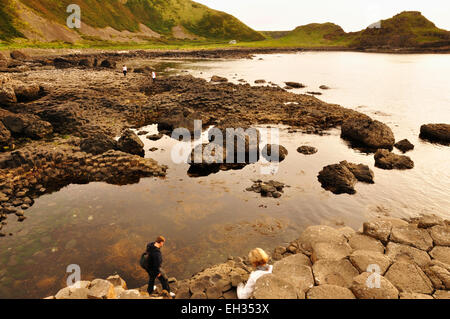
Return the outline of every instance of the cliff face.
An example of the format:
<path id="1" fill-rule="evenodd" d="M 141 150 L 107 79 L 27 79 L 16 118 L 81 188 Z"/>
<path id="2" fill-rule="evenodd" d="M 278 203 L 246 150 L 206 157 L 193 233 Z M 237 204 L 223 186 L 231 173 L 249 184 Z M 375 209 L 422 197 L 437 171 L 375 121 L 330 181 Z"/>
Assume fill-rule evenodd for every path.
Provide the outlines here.
<path id="1" fill-rule="evenodd" d="M 75 42 L 83 40 L 133 41 L 137 42 L 155 38 L 202 39 L 253 41 L 264 39 L 261 34 L 253 30 L 231 15 L 214 10 L 190 0 L 112 0 L 108 1 L 92 0 L 82 0 L 77 2 L 81 9 L 82 29 L 69 29 L 66 25 L 66 20 L 69 15 L 66 11 L 68 5 L 74 1 L 68 0 L 0 0 L 0 39 L 7 40 L 19 37 L 46 42 L 58 40 L 58 41 Z"/>

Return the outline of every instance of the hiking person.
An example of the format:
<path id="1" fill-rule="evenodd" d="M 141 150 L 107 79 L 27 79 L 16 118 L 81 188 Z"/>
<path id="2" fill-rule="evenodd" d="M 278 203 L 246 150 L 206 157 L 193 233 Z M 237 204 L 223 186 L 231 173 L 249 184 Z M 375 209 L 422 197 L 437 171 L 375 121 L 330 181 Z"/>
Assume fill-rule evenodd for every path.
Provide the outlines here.
<path id="1" fill-rule="evenodd" d="M 156 72 L 154 71 L 153 70 L 151 74 L 153 82 L 156 82 Z"/>
<path id="2" fill-rule="evenodd" d="M 123 73 L 125 77 L 127 74 L 127 66 L 125 65 L 123 65 Z"/>
<path id="3" fill-rule="evenodd" d="M 269 257 L 265 251 L 260 248 L 256 248 L 249 252 L 249 260 L 252 265 L 257 269 L 251 273 L 247 282 L 245 285 L 243 283 L 239 283 L 237 287 L 237 293 L 238 299 L 248 299 L 252 296 L 256 282 L 261 276 L 272 273 L 273 266 L 267 264 L 269 259 Z"/>
<path id="4" fill-rule="evenodd" d="M 167 291 L 168 294 L 173 297 L 176 295 L 170 292 L 170 288 L 167 277 L 161 269 L 162 261 L 162 256 L 160 248 L 164 246 L 165 240 L 164 236 L 158 236 L 155 241 L 148 244 L 146 251 L 148 255 L 148 265 L 147 270 L 149 277 L 148 288 L 147 290 L 150 295 L 152 294 L 156 287 L 154 284 L 157 277 L 161 283 L 163 290 Z"/>

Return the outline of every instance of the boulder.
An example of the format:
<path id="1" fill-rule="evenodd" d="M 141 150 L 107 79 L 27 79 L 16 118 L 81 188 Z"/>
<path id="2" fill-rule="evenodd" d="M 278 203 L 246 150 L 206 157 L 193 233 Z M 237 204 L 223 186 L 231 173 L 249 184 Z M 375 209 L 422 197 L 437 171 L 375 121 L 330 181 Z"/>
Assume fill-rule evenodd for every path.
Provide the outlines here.
<path id="1" fill-rule="evenodd" d="M 331 88 L 326 85 L 321 85 L 319 88 L 323 90 L 327 90 Z"/>
<path id="2" fill-rule="evenodd" d="M 254 299 L 298 299 L 298 294 L 294 286 L 289 282 L 284 280 L 273 274 L 268 274 L 259 278 L 256 282 L 253 294 Z"/>
<path id="3" fill-rule="evenodd" d="M 361 116 L 356 118 L 350 118 L 343 121 L 341 131 L 341 137 L 362 145 L 371 149 L 392 149 L 395 142 L 394 135 L 391 129 L 385 124 L 376 120 L 373 120 L 366 116 Z"/>
<path id="4" fill-rule="evenodd" d="M 414 163 L 408 156 L 395 154 L 387 150 L 383 149 L 379 149 L 374 155 L 375 161 L 375 165 L 376 167 L 389 170 L 394 169 L 398 169 L 402 170 L 414 168 Z"/>
<path id="5" fill-rule="evenodd" d="M 118 275 L 113 275 L 115 276 L 109 276 L 106 280 L 110 282 L 114 287 L 120 287 L 124 289 L 125 290 L 127 290 L 127 286 L 125 281 Z"/>
<path id="6" fill-rule="evenodd" d="M 116 150 L 118 147 L 117 143 L 115 140 L 104 134 L 98 134 L 81 140 L 80 147 L 81 151 L 95 155 L 102 154 L 109 150 Z"/>
<path id="7" fill-rule="evenodd" d="M 362 250 L 378 252 L 382 254 L 383 254 L 385 249 L 382 243 L 378 240 L 372 237 L 359 233 L 352 233 L 348 238 L 348 243 L 353 250 Z"/>
<path id="8" fill-rule="evenodd" d="M 404 153 L 408 152 L 409 151 L 414 149 L 414 145 L 406 139 L 405 139 L 396 143 L 394 146 L 398 149 Z"/>
<path id="9" fill-rule="evenodd" d="M 450 266 L 442 263 L 438 261 L 431 262 L 425 267 L 423 269 L 425 273 L 428 277 L 432 283 L 435 289 L 450 289 Z"/>
<path id="10" fill-rule="evenodd" d="M 369 236 L 382 241 L 383 243 L 387 243 L 389 237 L 391 233 L 392 226 L 408 226 L 407 222 L 399 219 L 385 218 L 377 218 L 364 223 L 363 226 L 363 233 Z"/>
<path id="11" fill-rule="evenodd" d="M 330 285 L 324 284 L 326 285 L 314 286 L 308 291 L 306 295 L 306 299 L 355 299 L 355 296 L 350 289 L 334 285 Z"/>
<path id="12" fill-rule="evenodd" d="M 309 226 L 300 236 L 296 241 L 300 249 L 310 255 L 312 254 L 314 244 L 322 242 L 339 244 L 347 241 L 344 235 L 335 229 L 328 226 L 323 225 Z"/>
<path id="13" fill-rule="evenodd" d="M 390 236 L 390 240 L 394 242 L 407 245 L 412 246 L 425 251 L 429 251 L 433 246 L 433 240 L 428 232 L 424 229 L 418 228 L 413 225 L 407 225 L 409 226 L 397 227 L 393 227 Z"/>
<path id="14" fill-rule="evenodd" d="M 100 63 L 100 67 L 106 68 L 110 68 L 112 69 L 116 68 L 116 61 L 108 59 L 105 60 L 104 60 Z"/>
<path id="15" fill-rule="evenodd" d="M 0 75 L 0 103 L 13 103 L 17 102 L 17 98 L 15 94 L 13 83 L 14 83 L 8 75 Z"/>
<path id="16" fill-rule="evenodd" d="M 296 82 L 285 82 L 286 85 L 291 88 L 305 88 L 306 86 L 304 84 Z"/>
<path id="17" fill-rule="evenodd" d="M 407 262 L 414 263 L 421 267 L 423 267 L 429 263 L 431 259 L 427 252 L 410 246 L 405 245 L 392 242 L 389 242 L 386 249 L 386 256 L 390 258 L 393 262 Z"/>
<path id="18" fill-rule="evenodd" d="M 118 149 L 126 153 L 142 156 L 143 157 L 145 153 L 144 148 L 144 144 L 139 138 L 133 131 L 126 129 L 118 141 L 117 145 Z"/>
<path id="19" fill-rule="evenodd" d="M 150 135 L 146 137 L 148 140 L 155 141 L 159 140 L 165 135 L 161 134 L 152 134 L 154 135 Z"/>
<path id="20" fill-rule="evenodd" d="M 287 149 L 284 146 L 275 144 L 268 144 L 263 148 L 262 153 L 263 156 L 267 161 L 272 162 L 281 162 L 287 157 L 288 153 Z"/>
<path id="21" fill-rule="evenodd" d="M 296 255 L 293 255 L 276 262 L 273 266 L 273 274 L 285 280 L 293 285 L 297 290 L 305 292 L 313 286 L 314 286 L 314 280 L 312 272 L 310 267 L 305 264 L 305 256 L 300 254 L 300 257 L 296 257 Z"/>
<path id="22" fill-rule="evenodd" d="M 26 102 L 35 100 L 39 98 L 40 96 L 40 87 L 38 84 L 34 83 L 30 83 L 28 84 L 21 82 L 16 81 L 14 84 L 14 91 L 18 102 Z"/>
<path id="23" fill-rule="evenodd" d="M 313 249 L 311 257 L 312 262 L 314 263 L 322 259 L 335 260 L 339 260 L 347 257 L 352 253 L 352 249 L 347 242 L 335 243 L 320 242 L 316 243 L 312 246 Z"/>
<path id="24" fill-rule="evenodd" d="M 434 245 L 443 246 L 450 246 L 450 226 L 448 225 L 445 226 L 437 225 L 431 228 L 430 234 L 433 240 L 434 244 Z"/>
<path id="25" fill-rule="evenodd" d="M 346 161 L 343 161 L 339 164 L 346 166 L 356 178 L 358 181 L 367 183 L 372 184 L 374 183 L 374 173 L 367 165 L 350 163 Z"/>
<path id="26" fill-rule="evenodd" d="M 319 172 L 318 179 L 324 189 L 328 190 L 336 194 L 355 194 L 356 192 L 353 186 L 356 184 L 357 180 L 355 176 L 345 165 L 339 164 L 335 164 L 333 165 L 329 165 L 323 168 L 323 170 Z"/>
<path id="27" fill-rule="evenodd" d="M 15 50 L 10 53 L 10 57 L 13 59 L 21 61 L 26 61 L 30 59 L 30 57 L 26 54 L 24 52 L 17 50 Z"/>
<path id="28" fill-rule="evenodd" d="M 358 270 L 352 265 L 348 259 L 334 260 L 329 260 L 323 259 L 316 262 L 312 267 L 314 275 L 315 281 L 317 285 L 330 284 L 348 288 L 351 286 L 353 278 L 359 275 Z"/>
<path id="29" fill-rule="evenodd" d="M 262 84 L 266 83 L 266 80 L 262 79 L 258 79 L 260 80 L 255 80 L 254 83 L 257 84 Z"/>
<path id="30" fill-rule="evenodd" d="M 8 60 L 0 51 L 0 68 L 7 68 L 8 66 Z"/>
<path id="31" fill-rule="evenodd" d="M 430 141 L 440 143 L 446 145 L 450 144 L 450 124 L 429 124 L 421 126 L 420 131 L 420 138 L 430 140 Z"/>
<path id="32" fill-rule="evenodd" d="M 414 264 L 405 262 L 395 262 L 388 270 L 385 276 L 400 292 L 413 292 L 426 294 L 430 294 L 434 291 L 431 281 L 421 269 L 420 267 Z"/>
<path id="33" fill-rule="evenodd" d="M 450 247 L 440 246 L 435 246 L 431 251 L 430 253 L 429 253 L 432 258 L 448 265 L 450 265 Z"/>
<path id="34" fill-rule="evenodd" d="M 398 299 L 399 293 L 398 289 L 388 280 L 382 276 L 378 276 L 380 286 L 378 287 L 373 285 L 376 284 L 376 280 L 371 279 L 376 278 L 376 274 L 365 272 L 354 278 L 351 285 L 350 289 L 353 293 L 358 299 Z"/>
<path id="35" fill-rule="evenodd" d="M 373 265 L 377 265 L 379 267 L 381 276 L 382 274 L 383 276 L 391 264 L 390 258 L 383 254 L 379 252 L 371 251 L 359 250 L 355 250 L 350 256 L 350 260 L 353 265 L 357 268 L 360 273 L 371 272 L 369 266 Z"/>
<path id="36" fill-rule="evenodd" d="M 410 300 L 423 299 L 434 299 L 432 296 L 424 294 L 417 293 L 403 292 L 401 293 L 400 294 L 400 299 Z"/>
<path id="37" fill-rule="evenodd" d="M 9 115 L 3 118 L 2 121 L 5 127 L 9 129 L 13 134 L 22 135 L 35 139 L 39 139 L 43 138 L 47 136 L 53 132 L 53 128 L 51 124 L 45 121 L 42 121 L 38 116 L 30 114 L 12 114 L 14 115 Z"/>
<path id="38" fill-rule="evenodd" d="M 132 289 L 134 290 L 125 290 L 120 293 L 117 298 L 118 299 L 126 299 L 131 300 L 144 299 L 143 297 L 137 289 Z"/>
<path id="39" fill-rule="evenodd" d="M 211 77 L 211 82 L 222 83 L 228 82 L 228 79 L 227 78 L 214 75 L 214 76 Z"/>
<path id="40" fill-rule="evenodd" d="M 71 289 L 70 291 L 70 295 L 66 298 L 59 298 L 62 299 L 75 299 L 79 300 L 88 299 L 89 289 L 84 287 L 83 288 L 79 288 Z"/>
<path id="41" fill-rule="evenodd" d="M 114 287 L 109 281 L 101 279 L 95 279 L 95 280 L 91 282 L 91 285 L 89 289 L 88 298 L 91 299 L 115 299 L 116 297 Z"/>
<path id="42" fill-rule="evenodd" d="M 314 147 L 304 145 L 306 146 L 301 146 L 297 148 L 297 152 L 306 155 L 310 155 L 314 154 L 318 152 L 318 149 Z"/>

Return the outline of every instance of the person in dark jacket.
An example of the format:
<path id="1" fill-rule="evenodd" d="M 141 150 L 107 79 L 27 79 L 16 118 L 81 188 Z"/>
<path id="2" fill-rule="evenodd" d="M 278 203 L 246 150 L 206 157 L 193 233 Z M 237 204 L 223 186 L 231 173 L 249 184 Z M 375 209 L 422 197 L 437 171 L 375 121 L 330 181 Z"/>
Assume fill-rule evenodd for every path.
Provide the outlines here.
<path id="1" fill-rule="evenodd" d="M 170 292 L 170 288 L 167 277 L 161 269 L 162 261 L 162 256 L 160 248 L 164 246 L 165 240 L 164 236 L 158 236 L 156 241 L 148 244 L 147 247 L 147 252 L 149 256 L 148 263 L 148 267 L 147 271 L 149 276 L 148 288 L 147 290 L 149 294 L 152 294 L 155 286 L 154 285 L 156 278 L 158 278 L 162 285 L 163 290 L 166 290 L 173 298 L 174 294 Z"/>

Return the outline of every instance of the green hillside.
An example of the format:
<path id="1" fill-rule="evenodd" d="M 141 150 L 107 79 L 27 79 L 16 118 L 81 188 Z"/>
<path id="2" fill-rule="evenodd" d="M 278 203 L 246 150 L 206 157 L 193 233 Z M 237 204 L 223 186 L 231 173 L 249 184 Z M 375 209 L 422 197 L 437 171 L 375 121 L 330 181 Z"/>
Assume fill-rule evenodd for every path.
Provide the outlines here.
<path id="1" fill-rule="evenodd" d="M 20 37 L 24 35 L 17 29 L 15 21 L 16 19 L 13 8 L 12 8 L 10 0 L 0 0 L 0 40 L 7 40 L 11 38 Z"/>
<path id="2" fill-rule="evenodd" d="M 321 24 L 315 23 L 310 24 L 298 27 L 285 36 L 279 39 L 280 42 L 285 43 L 294 43 L 301 46 L 328 46 L 345 45 L 349 41 L 349 37 L 347 33 L 339 26 L 335 24 L 331 23 L 325 23 Z"/>
<path id="3" fill-rule="evenodd" d="M 241 41 L 252 41 L 265 39 L 262 35 L 247 26 L 231 15 L 211 9 L 205 6 L 188 0 L 79 0 L 75 2 L 71 0 L 18 0 L 44 18 L 65 25 L 67 17 L 66 9 L 69 4 L 75 3 L 80 5 L 83 22 L 95 28 L 104 28 L 108 26 L 120 31 L 138 32 L 140 23 L 168 38 L 173 37 L 172 28 L 179 26 L 183 27 L 189 32 L 195 36 L 217 40 L 228 40 L 235 39 Z M 0 22 L 0 37 L 9 38 L 19 37 L 21 33 L 11 33 L 12 27 L 10 16 L 14 13 L 1 7 L 0 12 L 1 17 L 8 17 Z M 0 0 L 2 3 L 10 0 Z"/>
<path id="4" fill-rule="evenodd" d="M 380 28 L 368 28 L 360 32 L 356 38 L 351 42 L 350 47 L 357 47 L 366 48 L 375 47 L 396 47 L 398 48 L 419 46 L 429 43 L 450 41 L 450 32 L 436 27 L 432 22 L 427 19 L 419 12 L 403 12 L 391 18 L 380 22 Z"/>

